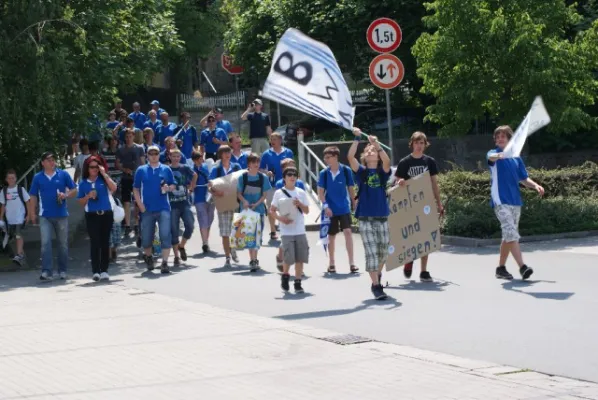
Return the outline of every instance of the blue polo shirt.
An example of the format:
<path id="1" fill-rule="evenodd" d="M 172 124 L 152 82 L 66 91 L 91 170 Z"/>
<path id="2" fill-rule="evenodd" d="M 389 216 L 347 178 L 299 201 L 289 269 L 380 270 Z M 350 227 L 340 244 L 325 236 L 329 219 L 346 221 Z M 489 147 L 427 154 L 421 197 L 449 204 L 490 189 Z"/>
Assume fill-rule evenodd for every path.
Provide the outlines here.
<path id="1" fill-rule="evenodd" d="M 190 126 L 184 131 L 181 126 L 175 136 L 175 140 L 179 140 L 179 139 L 183 141 L 182 145 L 180 149 L 183 154 L 186 158 L 191 158 L 192 153 L 194 149 L 194 145 L 197 145 L 199 142 L 197 134 L 196 127 Z"/>
<path id="2" fill-rule="evenodd" d="M 169 123 L 166 125 L 160 124 L 155 131 L 154 142 L 158 143 L 161 147 L 165 147 L 165 139 L 170 136 L 174 136 L 177 129 L 177 125 L 173 123 Z"/>
<path id="3" fill-rule="evenodd" d="M 152 121 L 148 119 L 144 124 L 144 128 L 151 128 L 154 132 L 154 142 L 157 143 L 156 134 L 157 128 L 162 124 L 160 120 L 157 119 L 155 122 L 152 122 Z"/>
<path id="4" fill-rule="evenodd" d="M 350 205 L 350 201 L 347 186 L 354 186 L 355 184 L 352 172 L 348 166 L 341 164 L 339 166 L 338 174 L 334 178 L 329 167 L 321 171 L 319 176 L 318 187 L 325 189 L 325 199 L 334 216 L 348 214 L 351 212 Z"/>
<path id="5" fill-rule="evenodd" d="M 225 176 L 242 169 L 239 165 L 231 162 L 228 170 L 225 171 L 223 167 L 220 163 L 216 166 L 214 166 L 210 174 L 209 179 L 209 180 L 213 180 L 223 176 Z"/>
<path id="6" fill-rule="evenodd" d="M 238 158 L 233 154 L 231 152 L 231 162 L 234 163 L 238 164 L 240 165 L 242 169 L 247 169 L 247 156 L 248 156 L 246 152 L 242 152 L 242 153 Z"/>
<path id="7" fill-rule="evenodd" d="M 147 211 L 151 212 L 170 211 L 170 205 L 168 195 L 161 192 L 161 185 L 162 181 L 169 185 L 175 184 L 172 170 L 167 165 L 159 164 L 155 169 L 148 164 L 138 167 L 135 175 L 134 184 L 134 188 L 140 190 L 141 200 Z"/>
<path id="8" fill-rule="evenodd" d="M 243 196 L 250 204 L 256 203 L 261 197 L 259 188 L 248 185 L 244 188 L 243 187 L 243 181 L 242 177 L 239 177 L 237 185 L 237 191 L 243 194 Z M 264 194 L 272 188 L 272 187 L 266 175 L 263 178 L 263 183 L 261 189 Z M 247 177 L 248 182 L 256 182 L 260 180 L 259 175 L 265 175 L 258 171 L 258 174 L 252 176 L 245 172 L 248 176 Z M 266 215 L 266 208 L 263 201 L 254 211 L 262 215 Z M 242 211 L 243 205 L 241 202 L 240 208 Z M 243 193 L 243 189 L 245 189 L 245 192 Z"/>
<path id="9" fill-rule="evenodd" d="M 305 186 L 303 181 L 301 179 L 297 179 L 296 182 L 295 186 L 304 190 L 305 190 Z M 281 179 L 277 181 L 275 185 L 276 189 L 280 189 L 284 187 L 284 181 L 285 180 Z"/>
<path id="10" fill-rule="evenodd" d="M 205 203 L 207 194 L 207 186 L 209 179 L 210 174 L 208 168 L 204 163 L 200 167 L 194 166 L 193 170 L 198 176 L 196 187 L 194 190 L 194 201 L 197 205 L 197 203 Z"/>
<path id="11" fill-rule="evenodd" d="M 247 114 L 247 119 L 250 123 L 250 139 L 259 138 L 267 138 L 267 131 L 266 127 L 271 126 L 269 115 L 265 113 L 257 113 L 253 112 Z"/>
<path id="12" fill-rule="evenodd" d="M 89 180 L 82 180 L 79 184 L 77 198 L 79 199 L 83 198 L 95 188 L 97 195 L 97 199 L 89 199 L 85 208 L 85 212 L 108 211 L 112 211 L 112 206 L 109 199 L 110 193 L 107 185 L 102 177 L 98 177 L 93 183 Z"/>
<path id="13" fill-rule="evenodd" d="M 495 148 L 487 153 L 487 159 L 491 174 L 491 198 L 490 203 L 493 208 L 498 205 L 523 206 L 520 190 L 520 181 L 526 180 L 528 176 L 524 162 L 520 157 L 501 159 L 492 162 L 488 159 L 491 155 L 501 153 L 503 149 Z"/>
<path id="14" fill-rule="evenodd" d="M 217 121 L 216 123 L 216 127 L 222 129 L 228 135 L 234 131 L 234 130 L 231 124 L 228 120 L 224 120 L 220 121 Z"/>
<path id="15" fill-rule="evenodd" d="M 107 121 L 105 125 L 106 128 L 111 130 L 111 131 L 117 126 L 119 122 L 117 121 Z"/>
<path id="16" fill-rule="evenodd" d="M 355 215 L 357 218 L 362 217 L 388 217 L 390 211 L 386 195 L 386 186 L 392 172 L 385 172 L 382 168 L 378 169 L 377 168 L 371 169 L 360 165 L 358 170 L 355 175 L 359 190 L 359 199 Z"/>
<path id="17" fill-rule="evenodd" d="M 217 128 L 213 131 L 208 128 L 201 132 L 200 140 L 200 144 L 204 146 L 206 153 L 216 153 L 221 145 L 219 144 L 213 143 L 212 139 L 216 138 L 223 141 L 228 141 L 227 135 L 223 129 Z"/>
<path id="18" fill-rule="evenodd" d="M 66 193 L 66 188 L 73 190 L 76 186 L 71 177 L 66 171 L 56 168 L 53 176 L 49 177 L 42 171 L 36 174 L 33 179 L 29 193 L 32 196 L 36 196 L 39 200 L 39 215 L 46 218 L 58 218 L 69 216 L 65 199 L 60 206 L 57 202 L 57 192 Z"/>
<path id="19" fill-rule="evenodd" d="M 145 123 L 147 120 L 147 118 L 145 114 L 141 112 L 133 112 L 128 116 L 131 118 L 135 121 L 135 126 L 136 128 L 141 130 L 145 127 Z"/>
<path id="20" fill-rule="evenodd" d="M 270 181 L 273 183 L 281 179 L 282 179 L 282 169 L 281 164 L 282 160 L 288 158 L 293 159 L 294 155 L 292 151 L 282 146 L 281 152 L 277 154 L 272 148 L 265 151 L 261 156 L 260 169 L 274 172 L 274 178 Z"/>

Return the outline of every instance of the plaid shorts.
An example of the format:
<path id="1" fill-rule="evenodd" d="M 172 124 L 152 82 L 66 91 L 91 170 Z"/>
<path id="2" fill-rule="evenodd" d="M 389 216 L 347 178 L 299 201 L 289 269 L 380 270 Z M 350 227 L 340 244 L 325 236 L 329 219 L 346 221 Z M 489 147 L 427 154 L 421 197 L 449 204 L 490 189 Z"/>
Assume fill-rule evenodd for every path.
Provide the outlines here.
<path id="1" fill-rule="evenodd" d="M 218 212 L 218 217 L 220 236 L 223 237 L 230 237 L 232 230 L 232 224 L 234 213 L 234 211 L 228 211 L 224 212 Z"/>
<path id="2" fill-rule="evenodd" d="M 378 270 L 380 264 L 386 263 L 388 255 L 388 248 L 390 243 L 389 234 L 389 228 L 387 220 L 377 219 L 364 219 L 359 219 L 359 227 L 365 251 L 366 265 L 365 269 L 369 272 L 373 272 Z"/>
<path id="3" fill-rule="evenodd" d="M 503 205 L 497 205 L 494 209 L 495 214 L 500 223 L 502 232 L 502 238 L 504 242 L 512 242 L 519 241 L 520 237 L 518 230 L 518 226 L 521 214 L 521 206 Z"/>
<path id="4" fill-rule="evenodd" d="M 113 248 L 117 248 L 120 246 L 122 238 L 122 231 L 121 224 L 115 222 L 112 224 L 112 228 L 110 236 L 110 247 Z"/>

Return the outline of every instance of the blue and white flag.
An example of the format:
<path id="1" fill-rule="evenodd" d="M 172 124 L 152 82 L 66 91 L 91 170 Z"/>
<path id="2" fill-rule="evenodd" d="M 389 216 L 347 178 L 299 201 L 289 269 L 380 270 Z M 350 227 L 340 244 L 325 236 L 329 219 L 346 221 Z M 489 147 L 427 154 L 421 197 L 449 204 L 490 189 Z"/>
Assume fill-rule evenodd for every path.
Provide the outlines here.
<path id="1" fill-rule="evenodd" d="M 503 158 L 510 158 L 519 157 L 525 144 L 527 138 L 540 129 L 548 125 L 551 121 L 550 117 L 545 107 L 541 96 L 537 96 L 532 104 L 531 108 L 524 120 L 519 126 L 503 152 Z"/>
<path id="2" fill-rule="evenodd" d="M 334 56 L 329 47 L 322 43 L 314 40 L 294 28 L 289 28 L 281 38 L 277 45 L 274 55 L 271 69 L 262 91 L 264 97 L 305 113 L 327 120 L 349 130 L 353 129 L 354 110 L 351 95 L 345 80 Z"/>
<path id="3" fill-rule="evenodd" d="M 318 239 L 317 245 L 323 245 L 326 255 L 327 253 L 327 248 L 329 243 L 329 239 L 328 234 L 331 221 L 329 217 L 325 215 L 325 209 L 322 209 L 320 221 L 321 221 L 319 236 L 319 241 Z"/>

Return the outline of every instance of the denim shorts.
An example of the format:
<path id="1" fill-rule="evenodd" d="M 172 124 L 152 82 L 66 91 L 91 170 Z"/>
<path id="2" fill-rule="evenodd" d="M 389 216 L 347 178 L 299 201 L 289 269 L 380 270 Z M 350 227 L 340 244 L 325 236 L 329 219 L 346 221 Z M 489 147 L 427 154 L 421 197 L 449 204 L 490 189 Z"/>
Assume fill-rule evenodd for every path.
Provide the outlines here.
<path id="1" fill-rule="evenodd" d="M 156 212 L 151 212 L 147 211 L 141 215 L 141 230 L 142 248 L 146 249 L 152 247 L 156 226 L 158 223 L 160 241 L 162 249 L 168 249 L 172 247 L 171 228 L 171 213 L 167 210 Z"/>

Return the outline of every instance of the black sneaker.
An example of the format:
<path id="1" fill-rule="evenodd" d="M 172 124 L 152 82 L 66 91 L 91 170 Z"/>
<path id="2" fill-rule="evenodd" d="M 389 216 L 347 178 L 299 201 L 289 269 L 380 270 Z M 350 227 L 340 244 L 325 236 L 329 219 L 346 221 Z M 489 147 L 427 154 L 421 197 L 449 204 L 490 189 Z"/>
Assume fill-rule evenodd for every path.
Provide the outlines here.
<path id="1" fill-rule="evenodd" d="M 429 272 L 427 271 L 422 271 L 420 274 L 420 281 L 423 282 L 432 282 L 433 280 Z"/>
<path id="2" fill-rule="evenodd" d="M 133 229 L 135 235 L 139 235 L 139 226 L 137 225 L 135 225 Z"/>
<path id="3" fill-rule="evenodd" d="M 180 260 L 181 259 L 183 261 L 187 261 L 187 255 L 186 251 L 184 247 L 179 247 Z"/>
<path id="4" fill-rule="evenodd" d="M 404 265 L 404 270 L 403 270 L 405 278 L 409 279 L 412 275 L 413 266 L 413 262 L 410 262 Z"/>
<path id="5" fill-rule="evenodd" d="M 150 255 L 144 255 L 144 261 L 146 264 L 148 272 L 149 271 L 153 271 L 154 267 L 154 260 L 152 256 Z"/>
<path id="6" fill-rule="evenodd" d="M 170 274 L 170 270 L 168 265 L 166 261 L 163 261 L 161 265 L 161 274 Z"/>
<path id="7" fill-rule="evenodd" d="M 513 277 L 507 270 L 505 266 L 498 266 L 496 270 L 496 278 L 499 279 L 511 280 L 514 278 Z"/>
<path id="8" fill-rule="evenodd" d="M 294 289 L 295 293 L 301 294 L 299 293 L 304 293 L 304 291 L 301 284 L 301 280 L 294 279 Z"/>
<path id="9" fill-rule="evenodd" d="M 182 260 L 178 257 L 175 257 L 173 263 L 173 265 L 177 266 L 180 265 L 181 261 Z"/>
<path id="10" fill-rule="evenodd" d="M 125 226 L 124 233 L 124 237 L 129 237 L 132 231 L 130 226 Z"/>
<path id="11" fill-rule="evenodd" d="M 251 260 L 250 263 L 250 272 L 255 272 L 259 270 L 260 269 L 258 260 Z"/>
<path id="12" fill-rule="evenodd" d="M 203 253 L 207 253 L 211 250 L 210 249 L 208 244 L 204 244 L 202 247 L 202 248 Z"/>
<path id="13" fill-rule="evenodd" d="M 534 272 L 533 269 L 524 264 L 520 269 L 520 273 L 522 277 L 522 280 L 525 280 L 529 278 L 533 273 Z"/>
<path id="14" fill-rule="evenodd" d="M 141 248 L 141 236 L 138 235 L 136 239 L 136 246 L 137 248 Z"/>
<path id="15" fill-rule="evenodd" d="M 378 300 L 383 300 L 387 298 L 387 296 L 384 292 L 382 287 L 379 283 L 378 285 L 372 285 L 371 287 L 372 295 L 373 293 L 375 299 Z"/>
<path id="16" fill-rule="evenodd" d="M 281 277 L 281 287 L 283 291 L 288 292 L 290 288 L 289 283 L 290 275 L 286 274 L 282 274 Z"/>

